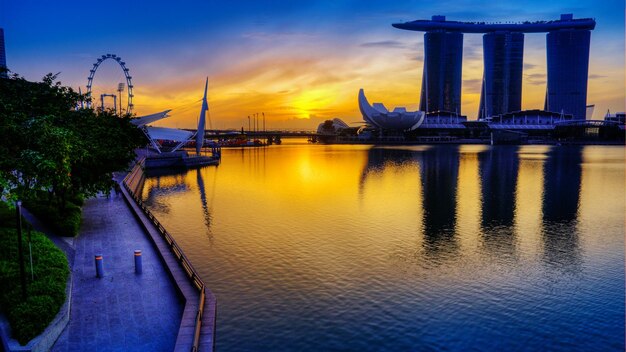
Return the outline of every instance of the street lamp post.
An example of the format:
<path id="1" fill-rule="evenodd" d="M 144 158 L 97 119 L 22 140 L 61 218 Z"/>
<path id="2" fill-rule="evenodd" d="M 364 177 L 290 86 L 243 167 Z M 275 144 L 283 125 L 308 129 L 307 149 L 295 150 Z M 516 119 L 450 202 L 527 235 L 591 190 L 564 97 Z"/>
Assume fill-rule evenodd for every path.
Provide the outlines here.
<path id="1" fill-rule="evenodd" d="M 24 260 L 24 256 L 22 242 L 23 242 L 22 237 L 22 228 L 21 217 L 22 219 L 21 208 L 22 202 L 18 200 L 16 203 L 17 228 L 18 236 L 18 256 L 20 271 L 20 278 L 22 298 L 25 301 L 27 297 L 26 286 L 26 281 Z"/>

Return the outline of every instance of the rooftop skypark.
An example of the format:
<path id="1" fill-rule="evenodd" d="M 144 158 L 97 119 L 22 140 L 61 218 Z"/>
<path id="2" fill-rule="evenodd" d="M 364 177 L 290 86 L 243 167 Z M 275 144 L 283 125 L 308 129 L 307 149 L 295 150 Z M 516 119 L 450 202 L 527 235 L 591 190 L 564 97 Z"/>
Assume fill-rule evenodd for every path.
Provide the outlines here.
<path id="1" fill-rule="evenodd" d="M 560 19 L 548 21 L 501 22 L 475 22 L 453 21 L 447 21 L 444 16 L 432 16 L 432 20 L 418 20 L 402 23 L 396 23 L 392 24 L 393 27 L 406 30 L 421 31 L 428 31 L 443 30 L 449 32 L 478 33 L 485 33 L 503 31 L 530 33 L 540 33 L 563 29 L 572 29 L 593 30 L 596 24 L 595 20 L 590 18 L 574 19 L 571 14 L 562 14 Z"/>

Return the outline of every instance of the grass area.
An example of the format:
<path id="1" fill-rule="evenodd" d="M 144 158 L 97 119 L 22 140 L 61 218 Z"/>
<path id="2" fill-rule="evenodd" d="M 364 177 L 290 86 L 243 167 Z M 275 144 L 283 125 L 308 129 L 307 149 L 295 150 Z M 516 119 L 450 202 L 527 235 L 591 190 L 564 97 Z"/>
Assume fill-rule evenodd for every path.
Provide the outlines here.
<path id="1" fill-rule="evenodd" d="M 27 284 L 27 298 L 24 302 L 21 297 L 20 274 L 18 259 L 18 246 L 15 209 L 10 210 L 4 204 L 0 204 L 0 288 L 0 308 L 7 317 L 12 328 L 12 336 L 23 345 L 42 332 L 54 318 L 65 301 L 65 291 L 69 270 L 68 263 L 64 253 L 53 244 L 44 234 L 31 230 L 31 240 L 34 280 L 31 279 L 31 273 L 29 253 L 28 231 L 23 220 L 23 245 Z"/>

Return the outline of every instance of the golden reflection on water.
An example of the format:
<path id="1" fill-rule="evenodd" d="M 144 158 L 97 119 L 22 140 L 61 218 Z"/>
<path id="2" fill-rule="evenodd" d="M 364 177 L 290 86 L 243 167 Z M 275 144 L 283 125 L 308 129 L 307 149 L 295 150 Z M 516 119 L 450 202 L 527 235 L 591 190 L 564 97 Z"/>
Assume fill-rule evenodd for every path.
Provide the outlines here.
<path id="1" fill-rule="evenodd" d="M 621 313 L 616 310 L 615 285 L 623 283 L 625 189 L 623 147 L 579 147 L 454 145 L 394 147 L 292 144 L 286 139 L 283 145 L 265 148 L 223 149 L 222 165 L 171 175 L 147 177 L 141 194 L 147 205 L 174 236 L 219 301 L 218 345 L 228 350 L 258 345 L 260 339 L 281 344 L 291 336 L 298 337 L 291 350 L 309 349 L 318 341 L 334 341 L 335 346 L 358 350 L 354 341 L 365 341 L 362 350 L 372 346 L 369 336 L 386 336 L 385 343 L 405 336 L 409 347 L 419 332 L 439 328 L 436 336 L 448 336 L 464 329 L 447 328 L 456 323 L 471 327 L 471 339 L 478 334 L 491 341 L 506 338 L 511 330 L 524 341 L 545 332 L 557 336 L 565 325 L 577 336 L 587 333 L 589 321 L 562 313 L 600 311 L 594 319 Z M 591 335 L 603 334 L 607 327 L 599 323 Z M 361 330 L 372 322 L 376 334 Z M 559 325 L 536 323 L 559 320 Z"/>
<path id="2" fill-rule="evenodd" d="M 579 265 L 586 250 L 596 253 L 607 245 L 600 234 L 577 235 L 581 226 L 598 226 L 598 222 L 609 221 L 613 232 L 622 230 L 624 207 L 624 149 L 607 147 L 562 148 L 545 146 L 434 146 L 396 147 L 293 145 L 288 144 L 266 148 L 225 150 L 221 166 L 189 171 L 183 174 L 147 177 L 142 196 L 195 260 L 203 274 L 211 275 L 211 264 L 204 266 L 208 255 L 215 262 L 247 270 L 266 270 L 287 276 L 298 267 L 288 261 L 295 260 L 315 266 L 337 278 L 365 270 L 384 271 L 386 266 L 401 263 L 454 263 L 462 272 L 462 266 L 489 258 L 504 265 L 541 259 L 556 266 Z M 558 228 L 572 232 L 571 237 L 553 233 Z M 375 258 L 376 268 L 367 264 L 367 257 Z M 448 270 L 440 275 L 460 275 L 458 271 Z M 555 254 L 555 246 L 565 253 Z M 276 255 L 274 262 L 264 259 Z"/>
<path id="3" fill-rule="evenodd" d="M 459 241 L 464 252 L 470 253 L 477 249 L 478 237 L 480 233 L 480 228 L 479 221 L 481 214 L 480 202 L 481 200 L 481 194 L 480 179 L 478 167 L 478 153 L 484 151 L 489 147 L 480 145 L 465 145 L 460 147 L 459 151 L 461 155 L 459 169 L 457 207 L 458 231 Z"/>
<path id="4" fill-rule="evenodd" d="M 624 156 L 624 149 L 617 147 L 609 152 L 600 146 L 590 146 L 583 149 L 582 155 L 580 196 L 578 221 L 581 232 L 586 228 L 594 227 L 603 228 L 603 231 L 595 232 L 584 238 L 585 244 L 597 252 L 610 251 L 611 242 L 606 240 L 607 233 L 624 229 L 624 223 L 615 223 L 614 218 L 624 218 L 626 197 L 624 190 L 625 186 L 624 167 L 625 163 Z"/>
<path id="5" fill-rule="evenodd" d="M 544 181 L 543 176 L 543 169 L 546 158 L 546 154 L 551 147 L 546 146 L 521 146 L 518 153 L 520 159 L 519 164 L 519 172 L 516 193 L 515 227 L 521 255 L 534 256 L 540 249 L 538 245 L 540 243 L 540 234 L 542 223 L 542 198 Z M 522 258 L 525 259 L 534 259 L 532 258 Z"/>

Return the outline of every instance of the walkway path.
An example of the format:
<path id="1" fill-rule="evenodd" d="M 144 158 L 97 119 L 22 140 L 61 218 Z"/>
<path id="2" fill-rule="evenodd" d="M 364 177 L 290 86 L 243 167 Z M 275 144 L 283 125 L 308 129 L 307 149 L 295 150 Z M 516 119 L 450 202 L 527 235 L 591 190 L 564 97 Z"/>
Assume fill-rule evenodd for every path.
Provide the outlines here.
<path id="1" fill-rule="evenodd" d="M 83 222 L 79 235 L 74 241 L 75 256 L 72 268 L 73 281 L 70 322 L 53 347 L 51 351 L 173 351 L 178 332 L 184 303 L 153 245 L 135 219 L 122 197 L 113 195 L 109 198 L 99 197 L 87 200 L 83 208 Z M 134 272 L 134 249 L 142 249 L 143 274 L 137 276 Z M 94 260 L 96 254 L 103 254 L 104 278 L 96 278 Z"/>

